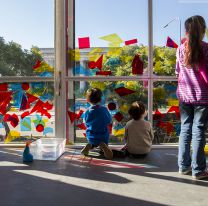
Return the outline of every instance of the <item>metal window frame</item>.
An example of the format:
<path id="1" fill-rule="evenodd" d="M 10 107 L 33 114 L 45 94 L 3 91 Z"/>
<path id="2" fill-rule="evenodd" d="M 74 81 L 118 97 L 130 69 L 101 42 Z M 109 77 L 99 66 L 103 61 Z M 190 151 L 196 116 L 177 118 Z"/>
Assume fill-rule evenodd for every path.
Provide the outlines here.
<path id="1" fill-rule="evenodd" d="M 61 95 L 56 97 L 57 101 L 56 102 L 57 107 L 55 115 L 56 115 L 56 123 L 57 125 L 56 136 L 64 136 L 60 134 L 66 134 L 66 127 L 63 126 L 63 122 L 67 122 L 66 119 L 66 104 L 68 92 L 66 87 L 66 83 L 73 83 L 77 81 L 148 81 L 148 118 L 150 122 L 153 122 L 153 114 L 152 116 L 153 108 L 153 94 L 154 82 L 162 81 L 164 82 L 166 81 L 173 82 L 177 81 L 177 78 L 173 76 L 157 76 L 153 75 L 153 13 L 153 0 L 147 0 L 148 6 L 147 16 L 148 20 L 148 74 L 141 76 L 116 76 L 98 77 L 78 76 L 62 75 L 66 73 L 66 68 L 70 68 L 69 65 L 66 65 L 66 55 L 69 48 L 75 48 L 75 42 L 70 42 L 70 45 L 67 46 L 67 49 L 64 45 L 67 41 L 69 45 L 69 41 L 65 39 L 69 38 L 73 41 L 75 41 L 74 25 L 75 23 L 75 8 L 71 9 L 69 15 L 69 6 L 68 10 L 64 7 L 67 5 L 71 5 L 75 6 L 75 0 L 55 0 L 57 9 L 56 16 L 56 48 L 56 71 L 55 85 L 61 81 Z M 66 25 L 66 18 L 70 22 L 69 27 L 65 31 L 63 27 L 60 31 L 60 26 Z M 57 74 L 59 77 L 58 71 L 62 71 L 61 77 L 57 78 Z M 71 124 L 69 130 L 74 130 Z M 59 6 L 63 9 L 58 10 Z M 67 34 L 74 35 L 72 36 L 67 36 Z M 61 97 L 62 101 L 58 101 Z M 73 138 L 69 139 L 73 142 Z M 56 92 L 58 89 L 56 85 Z M 62 12 L 61 16 L 59 12 Z M 60 117 L 60 113 L 62 114 Z M 73 32 L 70 31 L 73 30 Z M 62 56 L 62 58 L 59 57 Z"/>

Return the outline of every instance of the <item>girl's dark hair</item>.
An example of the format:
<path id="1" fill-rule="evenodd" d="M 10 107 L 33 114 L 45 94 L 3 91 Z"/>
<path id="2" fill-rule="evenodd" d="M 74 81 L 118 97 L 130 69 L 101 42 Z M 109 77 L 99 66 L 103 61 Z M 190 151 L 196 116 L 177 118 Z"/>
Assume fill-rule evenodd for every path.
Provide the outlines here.
<path id="1" fill-rule="evenodd" d="M 194 68 L 198 68 L 198 65 L 200 61 L 203 56 L 202 47 L 202 40 L 203 40 L 206 29 L 206 23 L 203 17 L 198 15 L 194 16 L 193 16 L 187 19 L 185 23 L 185 29 L 188 34 L 188 41 L 186 42 L 185 51 L 185 58 L 184 60 L 185 66 Z"/>
<path id="2" fill-rule="evenodd" d="M 93 104 L 96 104 L 100 102 L 102 97 L 102 91 L 100 89 L 96 88 L 92 88 L 88 90 L 86 94 L 86 97 L 89 102 Z"/>
<path id="3" fill-rule="evenodd" d="M 128 112 L 131 117 L 135 120 L 139 120 L 144 114 L 146 110 L 144 104 L 140 102 L 136 101 L 137 102 L 133 102 L 131 106 L 132 107 L 130 107 Z"/>

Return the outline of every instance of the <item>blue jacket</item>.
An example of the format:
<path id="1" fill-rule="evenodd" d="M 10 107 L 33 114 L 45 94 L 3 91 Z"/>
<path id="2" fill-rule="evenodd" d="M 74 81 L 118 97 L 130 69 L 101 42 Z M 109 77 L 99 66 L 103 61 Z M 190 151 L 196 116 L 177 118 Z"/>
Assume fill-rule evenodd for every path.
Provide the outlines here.
<path id="1" fill-rule="evenodd" d="M 92 105 L 85 113 L 85 123 L 87 128 L 86 132 L 86 136 L 88 140 L 89 143 L 95 146 L 97 146 L 102 142 L 108 144 L 109 138 L 109 131 L 108 126 L 112 121 L 111 115 L 106 107 L 98 105 Z"/>

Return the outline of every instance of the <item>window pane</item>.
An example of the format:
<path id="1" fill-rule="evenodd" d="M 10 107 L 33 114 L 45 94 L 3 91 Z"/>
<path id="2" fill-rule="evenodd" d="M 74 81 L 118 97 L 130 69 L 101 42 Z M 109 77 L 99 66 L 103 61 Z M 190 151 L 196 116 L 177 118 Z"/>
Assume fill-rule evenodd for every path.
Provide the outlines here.
<path id="1" fill-rule="evenodd" d="M 39 138 L 45 136 L 49 137 L 54 136 L 55 133 L 54 128 L 55 130 L 54 107 L 54 83 L 48 82 L 35 82 L 33 83 L 4 83 L 0 84 L 0 134 L 1 132 L 0 140 L 7 143 L 12 142 L 17 142 L 26 140 L 31 139 Z"/>
<path id="2" fill-rule="evenodd" d="M 153 124 L 155 132 L 155 142 L 158 143 L 165 142 L 163 143 L 172 142 L 178 142 L 178 138 L 180 131 L 180 119 L 179 106 L 179 102 L 176 96 L 177 82 L 158 82 L 154 83 L 153 103 L 154 107 L 153 118 Z"/>
<path id="3" fill-rule="evenodd" d="M 0 24 L 0 76 L 53 76 L 54 58 L 54 0 L 28 0 L 16 1 L 10 0 L 4 1 L 0 0 L 1 4 L 0 11 L 1 15 Z M 40 61 L 41 65 L 37 65 L 38 61 Z M 48 63 L 49 65 L 45 64 Z"/>
<path id="4" fill-rule="evenodd" d="M 166 75 L 171 76 L 169 75 L 175 76 L 175 59 L 176 49 L 177 45 L 180 45 L 180 21 L 181 23 L 181 39 L 185 37 L 184 24 L 186 19 L 194 15 L 200 15 L 204 17 L 208 24 L 208 17 L 207 13 L 208 7 L 208 1 L 201 1 L 179 0 L 170 0 L 166 1 L 162 0 L 153 0 L 154 6 L 153 16 L 154 22 L 154 33 L 153 31 L 154 37 L 154 74 L 159 75 Z M 208 36 L 206 36 L 204 40 L 206 41 L 208 40 Z"/>
<path id="5" fill-rule="evenodd" d="M 147 67 L 147 50 L 148 36 L 147 1 L 143 0 L 137 1 L 138 0 L 122 1 L 117 0 L 113 1 L 108 0 L 97 2 L 97 0 L 77 0 L 75 7 L 76 8 L 75 15 L 75 31 L 76 49 L 73 51 L 69 51 L 70 59 L 75 61 L 73 75 L 90 76 L 103 75 L 118 76 L 141 75 L 146 73 Z M 81 64 L 79 68 L 76 68 L 77 64 Z M 137 53 L 141 56 L 134 57 Z M 134 59 L 134 66 L 131 65 Z M 132 67 L 134 67 L 134 71 L 132 71 Z"/>
<path id="6" fill-rule="evenodd" d="M 124 133 L 124 128 L 126 123 L 129 119 L 128 110 L 129 106 L 135 101 L 140 101 L 145 104 L 147 110 L 147 87 L 146 89 L 147 82 L 128 81 L 112 82 L 99 82 L 93 81 L 95 82 L 74 82 L 75 92 L 75 98 L 69 100 L 70 104 L 69 105 L 69 112 L 70 122 L 75 124 L 74 125 L 76 136 L 75 142 L 86 142 L 85 134 L 85 130 L 83 126 L 83 119 L 84 115 L 79 112 L 81 111 L 85 112 L 91 105 L 87 103 L 85 94 L 88 89 L 93 87 L 94 88 L 96 87 L 101 89 L 103 93 L 103 97 L 101 103 L 101 104 L 106 106 L 108 108 L 113 119 L 112 126 L 112 130 L 111 135 L 110 142 L 122 142 Z M 74 119 L 75 112 L 79 116 Z"/>

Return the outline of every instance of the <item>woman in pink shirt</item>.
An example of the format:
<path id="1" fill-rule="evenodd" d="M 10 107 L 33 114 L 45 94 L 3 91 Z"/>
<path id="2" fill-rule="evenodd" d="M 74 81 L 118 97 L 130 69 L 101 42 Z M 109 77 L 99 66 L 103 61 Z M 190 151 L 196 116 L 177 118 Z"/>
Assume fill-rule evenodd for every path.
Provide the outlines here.
<path id="1" fill-rule="evenodd" d="M 181 123 L 181 131 L 179 139 L 179 152 L 178 157 L 179 173 L 184 175 L 190 173 L 192 170 L 192 175 L 193 179 L 202 179 L 208 177 L 208 173 L 206 170 L 206 159 L 204 149 L 206 142 L 204 133 L 208 119 L 208 44 L 203 41 L 206 29 L 206 24 L 204 18 L 200 16 L 194 16 L 187 19 L 185 23 L 186 37 L 186 41 L 177 49 L 177 56 L 176 73 L 178 76 L 178 82 L 177 95 L 180 103 Z M 191 155 L 191 141 L 192 143 L 192 158 Z"/>

